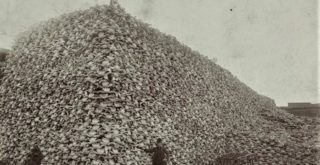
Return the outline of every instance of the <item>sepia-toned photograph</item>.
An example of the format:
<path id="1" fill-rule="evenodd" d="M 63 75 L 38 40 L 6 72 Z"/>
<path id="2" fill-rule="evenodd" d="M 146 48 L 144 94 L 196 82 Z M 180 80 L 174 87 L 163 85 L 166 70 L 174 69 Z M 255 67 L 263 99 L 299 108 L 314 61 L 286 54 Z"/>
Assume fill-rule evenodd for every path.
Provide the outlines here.
<path id="1" fill-rule="evenodd" d="M 0 165 L 320 165 L 320 57 L 318 53 L 318 6 L 318 0 L 50 0 L 0 0 Z"/>

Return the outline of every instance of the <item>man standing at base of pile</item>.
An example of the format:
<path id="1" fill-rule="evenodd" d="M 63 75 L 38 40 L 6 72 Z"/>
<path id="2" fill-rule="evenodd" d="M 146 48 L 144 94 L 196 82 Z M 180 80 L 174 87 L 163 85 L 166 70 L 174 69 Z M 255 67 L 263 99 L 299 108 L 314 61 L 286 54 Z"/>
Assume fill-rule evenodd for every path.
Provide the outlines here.
<path id="1" fill-rule="evenodd" d="M 39 147 L 38 146 L 34 146 L 34 147 L 28 155 L 27 158 L 23 164 L 24 165 L 41 165 L 41 163 L 44 158 L 44 156 L 41 151 Z"/>
<path id="2" fill-rule="evenodd" d="M 167 163 L 169 155 L 168 151 L 166 150 L 162 143 L 162 141 L 159 137 L 159 139 L 157 139 L 157 142 L 156 147 L 149 149 L 145 149 L 144 151 L 148 153 L 153 153 L 152 158 L 152 165 L 167 165 Z"/>

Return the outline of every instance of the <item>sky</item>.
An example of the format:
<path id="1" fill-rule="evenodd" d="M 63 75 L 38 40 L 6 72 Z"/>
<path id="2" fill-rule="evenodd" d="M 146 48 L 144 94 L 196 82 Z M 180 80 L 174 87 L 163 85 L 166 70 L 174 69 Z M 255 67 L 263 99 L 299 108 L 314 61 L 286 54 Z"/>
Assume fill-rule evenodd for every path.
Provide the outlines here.
<path id="1" fill-rule="evenodd" d="M 126 11 L 161 31 L 174 36 L 181 42 L 186 44 L 206 56 L 217 59 L 217 63 L 228 70 L 240 80 L 259 93 L 274 99 L 277 105 L 285 105 L 289 102 L 310 102 L 315 103 L 320 102 L 319 95 L 320 91 L 319 84 L 320 80 L 318 50 L 318 25 L 317 0 L 208 0 L 118 0 L 121 5 Z M 110 0 L 0 0 L 0 48 L 10 48 L 16 35 L 34 24 L 65 13 L 85 9 L 98 4 L 107 4 Z"/>

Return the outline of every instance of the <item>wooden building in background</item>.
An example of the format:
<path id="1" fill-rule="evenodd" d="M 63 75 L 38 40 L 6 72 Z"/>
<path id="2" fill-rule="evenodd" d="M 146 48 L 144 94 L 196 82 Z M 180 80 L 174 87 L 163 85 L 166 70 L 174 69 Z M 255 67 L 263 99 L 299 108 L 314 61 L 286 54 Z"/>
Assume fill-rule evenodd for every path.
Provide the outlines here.
<path id="1" fill-rule="evenodd" d="M 320 117 L 320 104 L 314 104 L 307 102 L 301 102 L 299 103 L 288 103 L 288 106 L 284 106 L 278 107 L 285 110 L 287 110 L 286 111 L 295 115 L 301 116 L 312 117 Z"/>

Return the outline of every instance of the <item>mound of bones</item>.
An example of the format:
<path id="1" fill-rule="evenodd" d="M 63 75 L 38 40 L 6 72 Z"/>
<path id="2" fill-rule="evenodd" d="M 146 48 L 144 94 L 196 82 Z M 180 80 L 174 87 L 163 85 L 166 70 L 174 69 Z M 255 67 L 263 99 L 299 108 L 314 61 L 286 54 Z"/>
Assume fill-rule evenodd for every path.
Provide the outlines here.
<path id="1" fill-rule="evenodd" d="M 0 159 L 9 159 L 14 164 L 21 164 L 32 147 L 37 144 L 44 154 L 43 164 L 55 165 L 64 164 L 90 164 L 94 165 L 107 164 L 113 165 L 132 164 L 150 164 L 150 157 L 140 148 L 148 148 L 154 144 L 156 138 L 162 138 L 170 153 L 170 164 L 205 164 L 214 163 L 226 154 L 235 153 L 249 154 L 251 158 L 242 157 L 242 164 L 253 160 L 255 164 L 315 164 L 318 151 L 314 146 L 316 120 L 296 117 L 276 108 L 272 100 L 257 93 L 241 82 L 229 72 L 199 53 L 180 43 L 173 37 L 160 32 L 125 12 L 120 6 L 103 5 L 63 15 L 40 24 L 19 36 L 3 68 L 4 76 L 1 80 L 0 95 Z"/>

